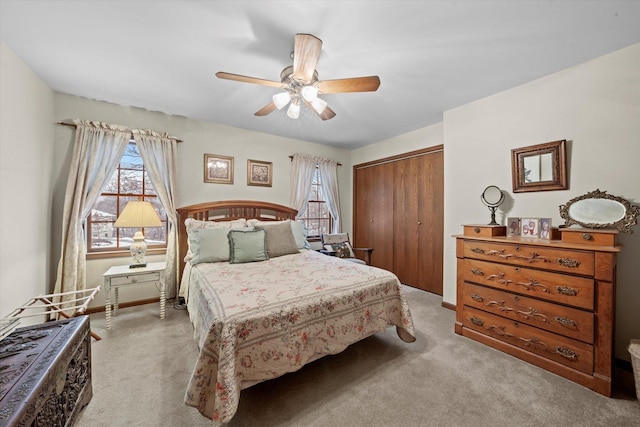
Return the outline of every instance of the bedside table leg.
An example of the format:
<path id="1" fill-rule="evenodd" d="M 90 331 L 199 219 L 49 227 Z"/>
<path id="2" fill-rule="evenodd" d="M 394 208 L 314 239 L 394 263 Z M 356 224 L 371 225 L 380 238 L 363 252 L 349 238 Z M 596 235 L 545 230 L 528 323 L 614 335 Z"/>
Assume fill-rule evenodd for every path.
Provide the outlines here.
<path id="1" fill-rule="evenodd" d="M 111 329 L 111 304 L 108 292 L 107 295 L 105 302 L 106 320 L 106 329 L 109 330 Z"/>
<path id="2" fill-rule="evenodd" d="M 163 280 L 161 287 L 160 298 L 160 318 L 163 319 L 165 318 L 165 284 Z"/>
<path id="3" fill-rule="evenodd" d="M 119 295 L 119 291 L 118 287 L 114 287 L 114 304 L 113 315 L 116 316 L 118 311 L 119 305 L 118 301 Z"/>

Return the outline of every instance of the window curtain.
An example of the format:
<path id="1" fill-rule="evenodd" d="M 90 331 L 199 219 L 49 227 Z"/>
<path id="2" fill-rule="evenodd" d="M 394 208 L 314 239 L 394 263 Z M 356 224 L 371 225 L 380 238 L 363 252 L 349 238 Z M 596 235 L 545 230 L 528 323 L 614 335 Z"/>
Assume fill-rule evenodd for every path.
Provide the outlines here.
<path id="1" fill-rule="evenodd" d="M 165 133 L 161 134 L 150 130 L 140 130 L 134 129 L 133 136 L 145 166 L 149 178 L 166 213 L 168 222 L 166 258 L 167 267 L 165 275 L 166 287 L 169 291 L 167 297 L 171 298 L 175 296 L 178 264 L 177 253 L 177 218 L 175 202 L 176 196 L 176 184 L 177 140 Z"/>
<path id="2" fill-rule="evenodd" d="M 317 157 L 305 154 L 295 153 L 292 161 L 291 182 L 291 206 L 298 211 L 297 216 L 298 218 L 303 215 L 307 208 L 309 196 L 318 159 Z"/>
<path id="3" fill-rule="evenodd" d="M 86 239 L 84 226 L 91 209 L 117 167 L 131 137 L 131 129 L 121 126 L 91 121 L 73 120 L 76 127 L 74 146 L 66 189 L 63 213 L 61 253 L 54 292 L 59 293 L 86 289 Z M 72 299 L 72 297 L 60 298 L 60 302 Z"/>
<path id="4" fill-rule="evenodd" d="M 324 194 L 327 207 L 333 219 L 331 233 L 341 233 L 341 224 L 340 211 L 339 194 L 337 176 L 338 163 L 332 160 L 324 159 L 319 159 L 317 164 L 318 170 L 318 174 L 324 190 Z"/>

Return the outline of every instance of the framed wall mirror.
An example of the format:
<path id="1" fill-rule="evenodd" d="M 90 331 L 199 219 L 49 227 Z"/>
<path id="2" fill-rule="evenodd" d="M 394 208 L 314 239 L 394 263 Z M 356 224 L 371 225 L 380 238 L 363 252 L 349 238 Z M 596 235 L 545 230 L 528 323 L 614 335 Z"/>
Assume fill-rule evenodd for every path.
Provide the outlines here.
<path id="1" fill-rule="evenodd" d="M 566 140 L 560 140 L 547 143 L 514 149 L 512 151 L 512 173 L 513 193 L 522 192 L 543 191 L 560 190 L 567 189 Z"/>

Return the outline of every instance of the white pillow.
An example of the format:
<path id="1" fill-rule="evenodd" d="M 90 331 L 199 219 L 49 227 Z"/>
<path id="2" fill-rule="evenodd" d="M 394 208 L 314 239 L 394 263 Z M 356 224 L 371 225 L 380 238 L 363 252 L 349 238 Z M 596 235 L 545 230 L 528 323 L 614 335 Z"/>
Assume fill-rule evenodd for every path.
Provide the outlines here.
<path id="1" fill-rule="evenodd" d="M 247 227 L 247 221 L 243 218 L 235 220 L 227 221 L 203 221 L 190 218 L 185 219 L 185 225 L 188 231 L 192 229 L 215 228 L 230 228 L 234 229 Z"/>

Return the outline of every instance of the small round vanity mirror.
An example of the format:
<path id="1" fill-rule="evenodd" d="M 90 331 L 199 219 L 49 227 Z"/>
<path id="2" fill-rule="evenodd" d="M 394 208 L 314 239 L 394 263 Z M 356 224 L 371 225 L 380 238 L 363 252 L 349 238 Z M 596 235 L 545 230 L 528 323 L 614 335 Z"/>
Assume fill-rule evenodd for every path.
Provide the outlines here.
<path id="1" fill-rule="evenodd" d="M 505 196 L 501 189 L 494 185 L 492 185 L 485 188 L 485 189 L 481 195 L 481 199 L 484 204 L 489 207 L 491 214 L 491 222 L 487 225 L 499 225 L 495 219 L 495 212 L 498 207 L 504 202 Z"/>

